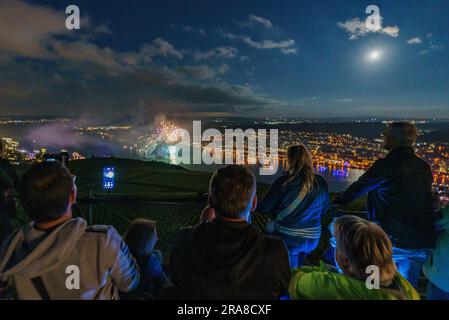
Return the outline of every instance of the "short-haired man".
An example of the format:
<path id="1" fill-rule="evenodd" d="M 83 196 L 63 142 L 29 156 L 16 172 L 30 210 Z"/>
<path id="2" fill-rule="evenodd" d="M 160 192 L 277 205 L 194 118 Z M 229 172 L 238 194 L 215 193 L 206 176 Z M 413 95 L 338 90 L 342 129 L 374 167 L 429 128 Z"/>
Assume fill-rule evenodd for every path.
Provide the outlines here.
<path id="1" fill-rule="evenodd" d="M 209 190 L 209 205 L 215 212 L 215 219 L 181 231 L 176 240 L 171 259 L 172 278 L 179 298 L 188 299 L 276 299 L 286 293 L 290 277 L 289 259 L 288 254 L 282 240 L 266 235 L 247 222 L 250 214 L 255 208 L 257 203 L 256 194 L 256 182 L 254 177 L 246 168 L 236 165 L 230 165 L 215 172 L 211 178 Z"/>
<path id="2" fill-rule="evenodd" d="M 16 297 L 20 299 L 118 299 L 117 290 L 128 291 L 139 285 L 139 270 L 125 243 L 113 227 L 101 225 L 88 227 L 84 219 L 72 217 L 72 206 L 76 201 L 77 194 L 74 176 L 60 162 L 44 162 L 33 166 L 22 175 L 19 190 L 19 199 L 22 206 L 33 222 L 11 234 L 5 241 L 0 251 L 0 280 L 9 284 L 15 291 Z"/>
<path id="3" fill-rule="evenodd" d="M 384 133 L 384 146 L 389 152 L 386 157 L 378 160 L 355 182 L 337 199 L 336 203 L 344 206 L 368 192 L 368 220 L 378 222 L 390 237 L 393 244 L 393 256 L 399 271 L 416 289 L 423 265 L 430 251 L 435 245 L 435 230 L 436 216 L 433 209 L 432 190 L 433 177 L 430 167 L 426 162 L 415 154 L 413 147 L 417 137 L 417 128 L 411 122 L 393 122 L 388 125 Z"/>
<path id="4" fill-rule="evenodd" d="M 419 295 L 410 283 L 398 273 L 392 258 L 392 244 L 385 232 L 376 224 L 355 216 L 342 216 L 335 221 L 333 233 L 337 243 L 336 252 L 336 261 L 343 274 L 333 271 L 322 263 L 319 267 L 306 266 L 294 270 L 289 290 L 292 299 L 331 300 L 419 300 Z"/>

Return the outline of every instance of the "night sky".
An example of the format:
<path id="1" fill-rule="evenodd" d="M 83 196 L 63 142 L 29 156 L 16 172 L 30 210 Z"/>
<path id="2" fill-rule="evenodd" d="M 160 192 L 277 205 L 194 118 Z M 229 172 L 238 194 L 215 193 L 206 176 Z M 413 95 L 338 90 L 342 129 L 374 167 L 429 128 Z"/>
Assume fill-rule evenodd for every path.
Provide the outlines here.
<path id="1" fill-rule="evenodd" d="M 201 117 L 214 116 L 357 117 L 424 117 L 449 118 L 449 0 L 331 1 L 185 1 L 74 1 L 34 1 L 0 0 L 0 115 L 41 115 L 76 116 L 90 118 L 139 117 L 160 113 L 171 115 Z M 383 27 L 374 33 L 364 28 L 365 9 L 370 3 L 379 6 Z M 65 7 L 71 4 L 78 5 L 81 11 L 81 30 L 65 29 Z"/>

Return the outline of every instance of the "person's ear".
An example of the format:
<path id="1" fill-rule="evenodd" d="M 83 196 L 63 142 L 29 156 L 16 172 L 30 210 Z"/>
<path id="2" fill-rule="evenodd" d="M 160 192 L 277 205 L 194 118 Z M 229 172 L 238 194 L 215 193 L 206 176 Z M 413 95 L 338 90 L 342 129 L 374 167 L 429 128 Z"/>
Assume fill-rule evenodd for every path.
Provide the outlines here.
<path id="1" fill-rule="evenodd" d="M 252 204 L 250 211 L 250 212 L 254 212 L 256 210 L 257 206 L 257 195 L 255 195 L 253 199 Z"/>

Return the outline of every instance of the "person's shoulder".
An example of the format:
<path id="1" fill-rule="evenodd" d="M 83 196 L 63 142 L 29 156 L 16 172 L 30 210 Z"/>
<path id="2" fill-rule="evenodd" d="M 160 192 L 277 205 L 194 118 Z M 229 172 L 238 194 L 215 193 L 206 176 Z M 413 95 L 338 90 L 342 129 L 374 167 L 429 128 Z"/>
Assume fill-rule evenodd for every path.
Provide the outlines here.
<path id="1" fill-rule="evenodd" d="M 392 158 L 391 153 L 390 153 L 385 156 L 381 157 L 374 161 L 374 162 L 371 167 L 374 167 L 388 164 L 393 161 L 395 161 L 393 157 Z"/>
<path id="2" fill-rule="evenodd" d="M 322 263 L 318 266 L 305 266 L 292 270 L 292 274 L 289 291 L 290 295 L 293 299 L 318 299 L 323 298 L 332 300 L 337 298 L 335 292 L 331 292 L 331 289 L 335 288 L 335 278 L 328 268 Z"/>
<path id="3" fill-rule="evenodd" d="M 283 240 L 281 238 L 271 235 L 265 234 L 260 231 L 259 230 L 261 237 L 265 237 L 266 241 L 266 249 L 267 253 L 277 255 L 279 255 L 283 253 L 287 253 L 287 249 L 285 244 Z"/>
<path id="4" fill-rule="evenodd" d="M 90 225 L 92 226 L 88 226 L 85 231 L 88 232 L 96 233 L 100 233 L 107 234 L 107 233 L 116 231 L 114 227 L 110 225 Z"/>
<path id="5" fill-rule="evenodd" d="M 328 300 L 343 299 L 361 299 L 365 298 L 366 290 L 363 282 L 338 273 L 333 270 L 328 266 L 321 262 L 319 266 L 304 266 L 294 270 L 293 273 L 290 288 L 290 295 L 296 299 L 324 299 Z"/>
<path id="6" fill-rule="evenodd" d="M 324 177 L 318 174 L 315 175 L 315 180 L 318 185 L 319 186 L 325 188 L 329 187 L 328 186 L 328 184 Z"/>
<path id="7" fill-rule="evenodd" d="M 287 174 L 283 173 L 281 176 L 277 177 L 273 183 L 273 185 L 282 185 L 288 178 Z"/>
<path id="8" fill-rule="evenodd" d="M 2 170 L 6 170 L 8 173 L 15 170 L 13 166 L 10 161 L 4 158 L 0 157 L 0 167 Z"/>
<path id="9" fill-rule="evenodd" d="M 192 234 L 202 225 L 210 222 L 204 222 L 195 226 L 191 226 L 181 227 L 177 232 L 175 238 L 175 247 L 186 245 L 188 242 L 187 240 L 191 238 Z"/>
<path id="10" fill-rule="evenodd" d="M 0 241 L 0 259 L 3 255 L 7 250 L 15 238 L 21 233 L 23 234 L 23 231 L 24 227 L 20 227 L 18 228 L 17 228 L 7 235 L 3 240 L 4 241 Z M 1 258 L 0 260 L 1 262 Z"/>
<path id="11" fill-rule="evenodd" d="M 86 228 L 84 234 L 86 238 L 98 238 L 104 240 L 102 241 L 107 241 L 114 240 L 121 241 L 121 237 L 117 230 L 111 225 L 92 225 L 87 227 Z"/>
<path id="12" fill-rule="evenodd" d="M 420 300 L 420 296 L 416 289 L 411 285 L 409 281 L 404 278 L 398 271 L 394 277 L 394 281 L 400 289 L 399 292 L 395 292 L 391 290 L 386 290 L 385 294 L 394 296 L 391 298 L 395 299 L 404 300 Z"/>
<path id="13" fill-rule="evenodd" d="M 421 165 L 421 166 L 430 171 L 431 171 L 431 168 L 428 162 L 424 159 L 416 154 L 414 154 L 414 156 Z"/>

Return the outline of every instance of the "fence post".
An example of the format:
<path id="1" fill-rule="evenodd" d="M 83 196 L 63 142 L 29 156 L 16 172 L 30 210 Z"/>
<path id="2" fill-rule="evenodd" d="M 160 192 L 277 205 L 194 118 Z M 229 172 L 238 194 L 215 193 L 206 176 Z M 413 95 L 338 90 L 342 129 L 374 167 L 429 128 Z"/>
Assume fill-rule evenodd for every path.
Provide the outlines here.
<path id="1" fill-rule="evenodd" d="M 92 190 L 89 190 L 88 193 L 88 225 L 92 225 L 93 223 L 93 218 L 92 201 L 93 199 L 92 194 Z"/>

